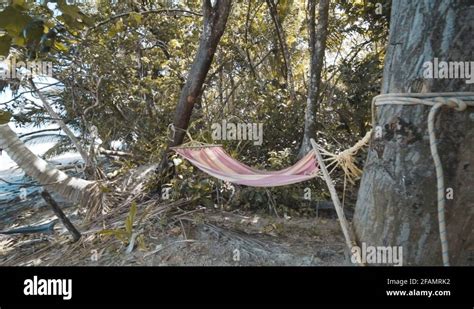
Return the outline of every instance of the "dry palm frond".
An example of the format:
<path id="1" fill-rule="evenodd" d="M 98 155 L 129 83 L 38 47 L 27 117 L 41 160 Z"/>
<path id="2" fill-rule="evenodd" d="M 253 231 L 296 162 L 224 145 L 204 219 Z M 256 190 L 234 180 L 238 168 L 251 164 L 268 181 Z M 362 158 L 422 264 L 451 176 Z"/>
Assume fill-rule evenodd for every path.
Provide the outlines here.
<path id="1" fill-rule="evenodd" d="M 109 213 L 113 209 L 118 205 L 126 194 L 127 193 L 118 192 L 114 188 L 112 183 L 107 183 L 95 182 L 87 187 L 81 199 L 81 204 L 86 211 L 85 222 L 87 222 L 100 215 Z"/>
<path id="2" fill-rule="evenodd" d="M 53 265 L 57 266 L 64 265 L 84 265 L 91 262 L 93 252 L 97 252 L 100 257 L 100 265 L 120 265 L 123 261 L 123 256 L 115 254 L 116 249 L 110 249 L 123 247 L 119 240 L 112 237 L 102 237 L 99 232 L 105 228 L 110 229 L 122 227 L 129 213 L 130 208 L 130 204 L 128 200 L 124 199 L 116 204 L 112 211 L 105 213 L 99 212 L 97 216 L 92 216 L 89 221 L 85 221 L 77 226 L 82 233 L 82 237 L 78 242 L 72 243 L 66 231 L 50 240 L 42 239 L 38 239 L 34 246 L 28 245 L 14 245 L 7 244 L 9 252 L 4 259 L 0 258 L 0 263 L 3 265 L 19 266 L 20 265 Z M 163 203 L 153 199 L 146 201 L 141 201 L 139 205 L 134 228 L 151 227 L 155 218 L 162 218 L 167 217 L 171 223 L 173 218 L 178 218 L 187 214 L 181 208 L 191 204 L 191 200 L 181 200 Z M 33 237 L 37 238 L 37 234 Z"/>
<path id="3" fill-rule="evenodd" d="M 6 239 L 0 239 L 0 255 L 4 255 L 5 254 L 13 249 L 14 242 L 12 238 L 6 237 L 4 238 Z"/>

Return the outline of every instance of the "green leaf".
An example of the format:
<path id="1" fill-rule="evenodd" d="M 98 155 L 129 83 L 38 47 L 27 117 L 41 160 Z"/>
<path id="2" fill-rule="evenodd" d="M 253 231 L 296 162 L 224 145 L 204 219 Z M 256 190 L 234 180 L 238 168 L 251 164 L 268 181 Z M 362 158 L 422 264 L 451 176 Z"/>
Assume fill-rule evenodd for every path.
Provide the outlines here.
<path id="1" fill-rule="evenodd" d="M 24 10 L 28 9 L 29 6 L 26 0 L 12 0 L 11 2 L 11 6 L 20 10 Z"/>
<path id="2" fill-rule="evenodd" d="M 12 44 L 12 45 L 16 46 L 25 47 L 26 45 L 26 41 L 24 37 L 18 36 L 20 37 L 13 37 Z"/>
<path id="3" fill-rule="evenodd" d="M 116 31 L 119 32 L 123 31 L 124 27 L 124 23 L 122 19 L 121 18 L 115 23 Z"/>
<path id="4" fill-rule="evenodd" d="M 125 224 L 125 232 L 131 235 L 133 230 L 133 224 L 137 211 L 137 204 L 134 202 L 133 202 L 129 213 L 126 219 Z"/>
<path id="5" fill-rule="evenodd" d="M 3 10 L 0 14 L 0 28 L 5 29 L 12 38 L 23 37 L 22 32 L 25 27 L 32 21 L 32 18 L 27 15 L 23 13 L 19 10 L 11 6 L 10 6 Z"/>
<path id="6" fill-rule="evenodd" d="M 100 191 L 103 193 L 110 193 L 111 191 L 112 190 L 108 187 L 104 185 L 105 186 L 100 186 Z"/>
<path id="7" fill-rule="evenodd" d="M 59 42 L 54 42 L 54 48 L 59 51 L 63 52 L 67 52 L 68 51 L 68 47 L 63 44 Z"/>
<path id="8" fill-rule="evenodd" d="M 9 112 L 0 110 L 0 125 L 3 125 L 9 123 L 12 116 L 13 115 Z"/>
<path id="9" fill-rule="evenodd" d="M 135 23 L 135 25 L 137 25 L 141 24 L 142 19 L 142 15 L 136 12 L 132 12 L 131 14 L 130 12 L 130 17 Z"/>
<path id="10" fill-rule="evenodd" d="M 8 35 L 3 35 L 5 36 L 0 36 L 0 56 L 4 56 L 6 57 L 9 53 L 9 51 L 11 46 L 12 38 Z"/>
<path id="11" fill-rule="evenodd" d="M 90 17 L 86 15 L 82 12 L 80 10 L 77 6 L 73 5 L 68 5 L 65 0 L 57 0 L 58 8 L 63 14 L 61 17 L 63 17 L 63 19 L 68 25 L 77 29 L 82 29 L 83 25 L 84 24 L 88 26 L 92 26 L 94 24 L 94 20 Z"/>
<path id="12" fill-rule="evenodd" d="M 116 22 L 109 28 L 108 35 L 111 38 L 115 36 L 118 33 L 122 31 L 123 31 L 124 27 L 124 23 L 122 19 L 120 19 Z"/>
<path id="13" fill-rule="evenodd" d="M 124 242 L 128 242 L 129 238 L 130 238 L 128 234 L 123 230 L 119 229 L 106 229 L 98 232 L 100 233 L 98 234 L 105 236 L 113 236 L 120 240 Z"/>
<path id="14" fill-rule="evenodd" d="M 172 39 L 168 44 L 171 48 L 181 48 L 182 44 L 177 40 L 176 39 Z"/>
<path id="15" fill-rule="evenodd" d="M 59 20 L 65 23 L 69 28 L 72 34 L 77 35 L 77 31 L 75 30 L 79 30 L 83 28 L 83 25 L 75 19 L 72 16 L 63 14 L 64 15 L 59 16 L 58 19 Z"/>
<path id="16" fill-rule="evenodd" d="M 117 230 L 111 229 L 105 229 L 98 232 L 100 233 L 98 234 L 106 236 L 111 236 L 116 234 Z"/>

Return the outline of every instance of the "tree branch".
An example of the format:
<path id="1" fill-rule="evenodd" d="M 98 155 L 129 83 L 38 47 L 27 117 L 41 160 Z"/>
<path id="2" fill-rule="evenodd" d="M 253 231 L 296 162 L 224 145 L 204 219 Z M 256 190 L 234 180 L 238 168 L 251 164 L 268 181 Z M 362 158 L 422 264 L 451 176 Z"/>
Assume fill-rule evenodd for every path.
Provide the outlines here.
<path id="1" fill-rule="evenodd" d="M 31 93 L 35 91 L 30 90 L 28 91 L 26 91 L 18 93 L 17 95 L 10 100 L 5 102 L 1 102 L 0 105 L 5 105 L 14 101 L 15 101 L 25 94 Z M 58 84 L 61 84 L 61 82 L 55 82 L 57 83 L 50 84 L 46 86 L 39 88 L 38 89 L 38 90 L 42 90 L 46 88 L 54 86 Z"/>
<path id="2" fill-rule="evenodd" d="M 29 82 L 33 90 L 39 97 L 43 104 L 43 106 L 51 117 L 56 119 L 55 121 L 69 138 L 74 145 L 84 161 L 87 163 L 89 160 L 88 156 L 80 144 L 78 140 L 72 131 L 68 128 L 64 122 L 60 117 L 52 108 L 44 96 L 38 89 L 32 79 L 29 79 Z"/>
<path id="3" fill-rule="evenodd" d="M 185 17 L 189 17 L 193 15 L 201 18 L 202 14 L 195 12 L 187 10 L 181 9 L 161 9 L 159 10 L 150 10 L 141 12 L 137 12 L 133 11 L 122 13 L 111 17 L 105 20 L 98 23 L 90 28 L 86 31 L 86 37 L 92 31 L 110 22 L 120 18 L 123 17 L 129 16 L 130 14 L 135 13 L 139 14 L 143 16 L 151 14 L 160 14 L 164 13 L 168 15 L 174 16 L 181 15 Z"/>
<path id="4" fill-rule="evenodd" d="M 296 96 L 294 87 L 293 74 L 291 64 L 291 56 L 287 45 L 284 31 L 280 22 L 278 19 L 278 15 L 277 10 L 275 3 L 271 0 L 266 0 L 267 4 L 269 8 L 270 14 L 274 23 L 277 35 L 278 40 L 282 51 L 284 63 L 285 64 L 287 85 L 290 95 L 291 101 L 294 102 L 296 101 Z"/>
<path id="5" fill-rule="evenodd" d="M 50 205 L 53 211 L 66 228 L 71 234 L 74 242 L 78 241 L 81 237 L 81 233 L 80 233 L 66 216 L 59 206 L 49 193 L 46 190 L 41 193 L 42 198 L 46 201 L 47 204 Z"/>

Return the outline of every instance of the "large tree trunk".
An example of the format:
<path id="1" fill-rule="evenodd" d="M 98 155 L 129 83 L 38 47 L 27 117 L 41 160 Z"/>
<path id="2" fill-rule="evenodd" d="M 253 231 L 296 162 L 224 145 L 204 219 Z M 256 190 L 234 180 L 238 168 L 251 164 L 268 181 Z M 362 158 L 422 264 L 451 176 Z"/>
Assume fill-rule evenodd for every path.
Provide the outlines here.
<path id="1" fill-rule="evenodd" d="M 177 107 L 175 112 L 174 121 L 174 125 L 176 129 L 174 139 L 171 146 L 182 144 L 185 134 L 184 130 L 188 128 L 193 108 L 201 93 L 204 82 L 212 62 L 216 50 L 221 37 L 225 29 L 227 21 L 231 8 L 232 0 L 221 0 L 213 1 L 215 4 L 213 8 L 210 0 L 204 0 L 203 5 L 204 27 L 197 53 L 190 71 L 188 75 L 186 83 L 182 89 Z"/>
<path id="2" fill-rule="evenodd" d="M 307 103 L 305 113 L 304 135 L 298 157 L 303 157 L 311 148 L 310 138 L 316 138 L 316 116 L 318 108 L 318 104 L 320 93 L 321 78 L 326 47 L 326 43 L 328 30 L 329 10 L 329 0 L 319 0 L 319 14 L 317 28 L 315 25 L 316 0 L 309 0 L 308 5 L 309 17 L 308 21 L 309 43 L 311 57 L 310 62 L 310 71 L 309 84 L 307 98 Z"/>
<path id="3" fill-rule="evenodd" d="M 57 193 L 67 200 L 74 202 L 89 202 L 85 200 L 90 198 L 93 190 L 96 190 L 95 182 L 85 180 L 69 176 L 63 172 L 53 167 L 30 151 L 18 137 L 16 133 L 10 128 L 8 124 L 2 124 L 0 127 L 0 149 L 3 148 L 14 162 L 27 174 L 46 188 Z"/>
<path id="4" fill-rule="evenodd" d="M 354 220 L 354 226 L 359 241 L 374 246 L 403 246 L 404 265 L 438 265 L 442 263 L 440 237 L 438 227 L 436 174 L 430 150 L 427 129 L 427 117 L 430 107 L 421 105 L 409 106 L 386 105 L 377 107 L 377 125 L 383 127 L 383 137 L 376 140 L 373 135 L 359 191 Z M 473 86 L 462 79 L 423 79 L 423 63 L 438 58 L 445 61 L 472 61 L 474 45 L 471 34 L 474 27 L 474 7 L 469 0 L 447 0 L 415 1 L 393 0 L 389 43 L 385 63 L 382 93 L 436 92 L 473 91 Z M 462 112 L 446 109 L 439 112 L 435 124 L 436 133 L 445 179 L 445 187 L 454 189 L 454 200 L 446 200 L 446 220 L 451 264 L 462 265 L 472 263 L 473 237 L 473 215 L 474 191 L 472 187 L 474 172 L 474 122 L 469 118 L 472 108 Z"/>

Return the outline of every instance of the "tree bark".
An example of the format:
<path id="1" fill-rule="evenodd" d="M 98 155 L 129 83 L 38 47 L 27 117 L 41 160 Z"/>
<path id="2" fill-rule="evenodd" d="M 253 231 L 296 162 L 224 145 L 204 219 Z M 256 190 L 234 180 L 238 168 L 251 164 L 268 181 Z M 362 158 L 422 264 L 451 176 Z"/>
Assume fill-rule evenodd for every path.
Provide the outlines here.
<path id="1" fill-rule="evenodd" d="M 427 117 L 430 107 L 419 105 L 414 106 L 386 105 L 377 107 L 377 125 L 383 127 L 383 136 L 379 139 L 372 139 L 358 195 L 354 218 L 354 226 L 358 240 L 372 246 L 403 246 L 404 265 L 442 265 L 440 238 L 437 219 L 436 174 L 430 151 L 427 129 Z M 388 93 L 473 91 L 473 86 L 462 79 L 423 79 L 423 63 L 438 58 L 445 61 L 472 61 L 474 42 L 471 37 L 474 26 L 474 7 L 469 0 L 458 1 L 450 0 L 416 1 L 393 0 L 389 42 L 385 63 L 381 93 Z M 454 189 L 454 200 L 446 199 L 446 219 L 451 265 L 465 265 L 472 263 L 474 192 L 471 185 L 474 174 L 474 123 L 469 117 L 472 107 L 463 112 L 448 109 L 440 111 L 435 123 L 436 134 L 445 178 L 445 187 Z"/>
<path id="2" fill-rule="evenodd" d="M 73 238 L 73 242 L 76 242 L 81 238 L 81 234 L 75 227 L 67 217 L 56 202 L 49 193 L 49 192 L 45 190 L 41 194 L 46 203 L 50 205 L 53 211 L 58 218 L 66 228 L 71 234 Z"/>
<path id="3" fill-rule="evenodd" d="M 69 176 L 63 172 L 53 167 L 30 151 L 18 137 L 14 131 L 10 128 L 8 124 L 0 125 L 0 147 L 7 152 L 10 157 L 24 172 L 49 190 L 56 192 L 66 199 L 73 202 L 78 202 L 89 197 L 88 192 L 93 188 L 95 183 L 90 181 L 85 180 Z"/>
<path id="4" fill-rule="evenodd" d="M 316 0 L 309 0 L 308 5 L 309 17 L 308 21 L 309 43 L 311 57 L 310 62 L 310 73 L 306 107 L 305 114 L 304 135 L 298 157 L 303 157 L 307 152 L 311 150 L 310 138 L 316 139 L 318 101 L 320 96 L 320 90 L 321 78 L 325 53 L 328 29 L 329 13 L 329 0 L 320 0 L 318 10 L 319 14 L 317 27 L 315 26 Z"/>
<path id="5" fill-rule="evenodd" d="M 213 8 L 210 0 L 204 0 L 203 5 L 204 27 L 197 53 L 185 84 L 181 91 L 179 101 L 176 109 L 173 123 L 176 129 L 174 139 L 170 146 L 175 146 L 179 145 L 183 142 L 185 134 L 184 130 L 188 128 L 193 108 L 201 93 L 204 82 L 210 67 L 220 39 L 225 29 L 227 21 L 231 8 L 232 0 L 217 0 Z"/>

